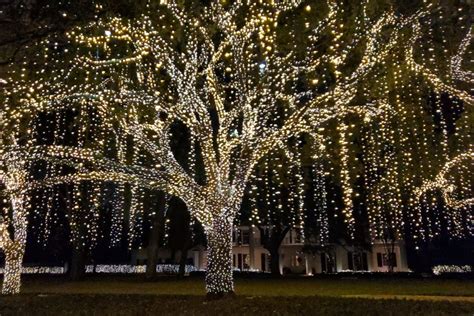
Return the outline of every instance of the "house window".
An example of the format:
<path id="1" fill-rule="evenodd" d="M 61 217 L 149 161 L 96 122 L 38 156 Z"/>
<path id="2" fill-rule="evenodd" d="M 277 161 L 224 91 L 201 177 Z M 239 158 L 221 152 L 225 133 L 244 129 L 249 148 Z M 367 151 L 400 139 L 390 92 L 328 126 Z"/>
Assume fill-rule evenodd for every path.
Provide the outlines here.
<path id="1" fill-rule="evenodd" d="M 236 268 L 237 268 L 240 270 L 246 270 L 250 269 L 250 266 L 249 257 L 247 254 L 243 254 L 239 253 L 236 258 L 234 254 L 234 267 L 235 265 L 235 257 L 237 260 L 237 264 Z"/>
<path id="2" fill-rule="evenodd" d="M 321 268 L 323 273 L 332 273 L 337 272 L 336 269 L 336 256 L 331 256 L 331 254 L 327 253 L 322 253 L 321 256 Z"/>
<path id="3" fill-rule="evenodd" d="M 292 258 L 293 259 L 292 262 L 292 266 L 297 267 L 301 266 L 301 265 L 303 261 L 302 257 L 301 257 L 297 255 Z"/>
<path id="4" fill-rule="evenodd" d="M 247 245 L 249 244 L 250 237 L 250 233 L 249 230 L 242 230 L 241 233 L 242 231 L 241 237 L 242 235 L 242 244 Z"/>
<path id="5" fill-rule="evenodd" d="M 381 254 L 383 253 L 377 253 L 377 263 L 378 267 L 387 266 L 397 267 L 397 260 L 396 253 L 392 253 L 386 254 L 387 253 Z"/>
<path id="6" fill-rule="evenodd" d="M 385 266 L 390 266 L 390 263 L 392 263 L 392 267 L 397 267 L 397 260 L 396 253 L 390 253 L 388 254 L 384 254 L 383 258 L 383 262 Z"/>
<path id="7" fill-rule="evenodd" d="M 378 267 L 382 267 L 383 265 L 382 253 L 377 253 L 377 265 Z"/>
<path id="8" fill-rule="evenodd" d="M 235 230 L 234 230 L 232 235 L 233 243 L 239 245 L 248 245 L 250 240 L 250 231 L 247 229 L 237 229 Z"/>
<path id="9" fill-rule="evenodd" d="M 299 244 L 302 243 L 301 236 L 301 234 L 297 233 L 296 232 L 295 239 L 295 243 Z"/>
<path id="10" fill-rule="evenodd" d="M 366 271 L 368 270 L 368 266 L 367 255 L 365 252 L 348 252 L 348 268 L 349 270 L 358 271 Z"/>
<path id="11" fill-rule="evenodd" d="M 249 257 L 247 254 L 243 254 L 243 268 L 244 270 L 248 270 L 250 268 Z"/>

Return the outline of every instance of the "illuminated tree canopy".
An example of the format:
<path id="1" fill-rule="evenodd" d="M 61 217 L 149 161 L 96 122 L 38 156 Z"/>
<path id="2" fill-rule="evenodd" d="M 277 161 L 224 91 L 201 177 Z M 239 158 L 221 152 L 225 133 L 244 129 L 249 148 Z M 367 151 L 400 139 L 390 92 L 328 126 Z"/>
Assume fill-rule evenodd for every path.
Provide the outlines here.
<path id="1" fill-rule="evenodd" d="M 424 3 L 411 13 L 401 13 L 389 6 L 377 6 L 366 0 L 347 9 L 343 3 L 331 0 L 316 4 L 297 1 L 213 1 L 208 5 L 185 6 L 170 0 L 148 5 L 148 14 L 135 18 L 107 17 L 47 38 L 29 47 L 36 58 L 12 72 L 0 112 L 2 175 L 11 202 L 12 216 L 4 216 L 3 233 L 9 224 L 15 233 L 13 238 L 3 234 L 1 241 L 8 260 L 12 242 L 21 267 L 27 224 L 26 219 L 29 192 L 37 188 L 84 181 L 130 184 L 136 197 L 143 189 L 162 190 L 183 200 L 192 216 L 203 225 L 208 241 L 208 255 L 206 284 L 208 293 L 219 296 L 233 291 L 231 230 L 254 170 L 261 159 L 279 150 L 292 159 L 298 159 L 293 139 L 305 134 L 312 139 L 315 158 L 331 157 L 336 147 L 344 206 L 341 212 L 350 236 L 354 230 L 352 157 L 350 153 L 350 138 L 356 130 L 365 130 L 367 161 L 388 168 L 383 180 L 368 176 L 366 185 L 374 189 L 368 205 L 372 237 L 377 238 L 388 221 L 375 203 L 392 205 L 392 224 L 399 232 L 404 224 L 401 194 L 420 185 L 424 176 L 410 178 L 401 188 L 398 164 L 414 167 L 417 153 L 426 145 L 427 125 L 423 97 L 430 91 L 436 94 L 447 93 L 461 101 L 469 118 L 474 98 L 468 93 L 473 74 L 464 68 L 463 59 L 470 44 L 471 27 L 463 25 L 464 37 L 453 52 L 434 39 L 433 20 L 442 21 L 442 12 L 432 3 Z M 189 162 L 185 165 L 176 158 L 170 145 L 176 124 L 189 133 Z M 75 112 L 75 141 L 68 143 L 57 120 L 68 109 Z M 49 143 L 40 142 L 35 134 L 42 123 L 36 117 L 42 113 L 50 113 L 54 140 Z M 457 148 L 463 148 L 462 158 L 472 159 L 472 141 L 464 133 L 472 122 L 462 125 Z M 17 267 L 13 278 L 4 283 L 4 293 L 18 293 L 20 284 Z M 39 178 L 29 174 L 30 165 L 39 161 L 46 163 L 47 174 Z M 131 217 L 139 217 L 143 210 L 139 198 L 132 198 Z M 387 152 L 386 142 L 397 142 L 403 153 L 396 157 Z M 443 170 L 436 180 L 421 189 L 436 186 L 446 189 Z M 194 165 L 203 166 L 204 176 L 196 177 Z M 469 221 L 472 215 L 460 216 L 453 212 L 454 220 Z M 436 174 L 438 165 L 427 165 L 428 173 Z M 446 149 L 443 158 L 449 159 L 451 153 Z M 421 219 L 412 218 L 412 225 Z"/>

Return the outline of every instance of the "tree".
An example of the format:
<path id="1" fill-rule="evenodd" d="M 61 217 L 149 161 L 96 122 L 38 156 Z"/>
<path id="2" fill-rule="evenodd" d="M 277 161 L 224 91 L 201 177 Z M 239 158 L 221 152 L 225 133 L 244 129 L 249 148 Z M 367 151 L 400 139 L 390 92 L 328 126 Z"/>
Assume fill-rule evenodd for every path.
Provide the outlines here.
<path id="1" fill-rule="evenodd" d="M 27 168 L 26 161 L 21 156 L 11 153 L 8 157 L 7 164 L 8 162 L 7 174 L 0 172 L 0 182 L 5 186 L 11 205 L 12 215 L 2 214 L 2 220 L 0 224 L 0 247 L 3 251 L 5 255 L 5 263 L 4 278 L 2 290 L 2 294 L 15 294 L 19 292 L 20 288 L 20 277 L 24 252 L 26 244 L 26 232 L 27 224 L 26 211 L 28 200 L 26 193 L 27 188 L 25 183 L 27 172 Z M 9 233 L 11 228 L 14 234 Z"/>
<path id="2" fill-rule="evenodd" d="M 394 101 L 386 84 L 394 73 L 419 77 L 419 84 L 457 95 L 470 105 L 473 97 L 443 79 L 452 77 L 452 70 L 436 73 L 423 63 L 426 57 L 414 54 L 427 48 L 417 42 L 427 27 L 422 21 L 431 17 L 432 4 L 423 4 L 412 14 L 403 14 L 390 8 L 378 7 L 365 2 L 352 6 L 349 13 L 336 1 L 304 6 L 298 1 L 275 1 L 250 4 L 237 0 L 230 4 L 213 1 L 210 5 L 183 7 L 172 1 L 163 1 L 159 7 L 149 5 L 147 14 L 135 19 L 113 17 L 100 19 L 86 26 L 72 29 L 66 35 L 56 34 L 38 44 L 36 53 L 44 62 L 35 61 L 32 66 L 13 73 L 7 81 L 12 83 L 0 119 L 15 122 L 1 134 L 14 134 L 19 118 L 24 122 L 41 112 L 67 107 L 90 112 L 101 132 L 92 133 L 91 141 L 77 146 L 42 146 L 32 143 L 25 144 L 37 160 L 55 159 L 55 163 L 75 166 L 68 174 L 48 174 L 50 183 L 105 180 L 162 190 L 183 200 L 192 216 L 203 225 L 207 237 L 208 251 L 206 286 L 210 296 L 221 296 L 233 292 L 232 265 L 232 224 L 238 213 L 249 178 L 256 164 L 276 146 L 288 148 L 288 138 L 306 133 L 318 140 L 324 126 L 333 122 L 339 125 L 343 145 L 349 128 L 342 118 L 349 116 L 360 116 L 363 124 L 380 115 L 389 113 Z M 196 161 L 204 171 L 201 178 L 190 174 L 176 159 L 170 146 L 171 128 L 177 121 L 188 131 Z M 344 202 L 343 217 L 350 233 L 354 230 L 349 173 L 343 168 Z M 367 88 L 370 81 L 376 88 Z M 9 143 L 5 138 L 1 146 Z"/>
<path id="3" fill-rule="evenodd" d="M 421 196 L 429 191 L 436 190 L 440 190 L 445 204 L 450 207 L 455 208 L 462 208 L 474 204 L 474 198 L 471 197 L 463 199 L 461 198 L 466 195 L 455 191 L 465 189 L 469 190 L 471 188 L 465 188 L 462 186 L 456 188 L 456 182 L 462 182 L 462 177 L 469 173 L 472 168 L 470 168 L 469 161 L 473 159 L 474 155 L 472 151 L 468 150 L 448 161 L 432 181 L 428 180 L 424 182 L 422 186 L 415 190 L 414 195 L 414 203 L 419 203 Z M 458 170 L 454 169 L 457 167 Z"/>
<path id="4" fill-rule="evenodd" d="M 191 218 L 185 203 L 176 197 L 170 200 L 168 216 L 168 221 L 169 221 L 167 234 L 168 236 L 167 248 L 171 250 L 171 263 L 178 263 L 179 265 L 178 275 L 182 277 L 186 274 L 186 265 L 188 262 L 188 252 L 192 247 L 200 245 L 205 245 L 205 238 L 200 224 Z M 179 257 L 176 259 L 176 252 L 179 251 Z"/>
<path id="5" fill-rule="evenodd" d="M 164 235 L 164 224 L 166 213 L 166 197 L 164 193 L 160 191 L 158 199 L 158 204 L 152 216 L 152 220 L 151 227 L 148 240 L 147 253 L 147 259 L 146 274 L 147 278 L 153 278 L 156 274 L 156 266 L 158 262 L 158 252 L 161 241 Z"/>
<path id="6" fill-rule="evenodd" d="M 241 220 L 259 228 L 262 246 L 270 252 L 270 270 L 272 275 L 281 276 L 279 249 L 289 230 L 295 230 L 303 240 L 304 210 L 305 185 L 302 152 L 313 152 L 304 148 L 302 140 L 298 139 L 291 139 L 291 150 L 287 151 L 280 149 L 275 149 L 257 165 L 249 183 L 250 188 L 241 212 Z M 248 215 L 246 211 L 251 211 Z"/>

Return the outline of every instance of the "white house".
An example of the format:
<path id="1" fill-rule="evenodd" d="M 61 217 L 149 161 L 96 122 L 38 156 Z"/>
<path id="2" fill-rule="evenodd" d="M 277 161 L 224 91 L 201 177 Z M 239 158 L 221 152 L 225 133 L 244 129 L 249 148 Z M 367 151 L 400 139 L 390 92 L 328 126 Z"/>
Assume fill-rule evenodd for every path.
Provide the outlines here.
<path id="1" fill-rule="evenodd" d="M 330 245 L 330 251 L 326 252 L 319 251 L 313 254 L 303 252 L 304 245 L 296 231 L 290 230 L 286 235 L 279 249 L 280 261 L 280 273 L 305 274 L 309 275 L 321 273 L 333 273 L 347 271 L 358 271 L 385 272 L 389 270 L 389 264 L 387 246 L 381 241 L 375 241 L 372 245 L 370 250 L 360 250 L 342 243 Z M 240 226 L 233 231 L 233 264 L 236 269 L 243 271 L 253 271 L 270 272 L 270 254 L 262 245 L 259 229 L 246 226 Z M 404 272 L 409 271 L 407 264 L 405 248 L 403 241 L 398 241 L 388 247 L 394 251 L 392 255 L 394 264 L 393 272 Z M 188 264 L 194 265 L 199 270 L 206 270 L 206 249 L 202 246 L 197 246 L 188 251 Z M 145 264 L 147 260 L 147 252 L 145 248 L 132 254 L 132 264 Z M 168 263 L 172 255 L 169 249 L 160 249 L 158 263 Z M 180 255 L 178 251 L 176 258 Z"/>

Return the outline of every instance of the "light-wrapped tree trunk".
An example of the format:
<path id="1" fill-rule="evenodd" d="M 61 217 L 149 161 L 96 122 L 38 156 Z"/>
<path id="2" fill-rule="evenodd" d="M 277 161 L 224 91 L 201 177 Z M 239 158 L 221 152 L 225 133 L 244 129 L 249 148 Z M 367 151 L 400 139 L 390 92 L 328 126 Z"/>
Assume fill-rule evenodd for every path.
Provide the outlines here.
<path id="1" fill-rule="evenodd" d="M 156 276 L 156 268 L 158 261 L 158 252 L 160 245 L 160 241 L 164 232 L 164 224 L 166 208 L 166 200 L 164 192 L 159 192 L 159 198 L 158 207 L 156 213 L 153 217 L 153 221 L 149 239 L 148 243 L 147 252 L 148 259 L 146 267 L 146 278 L 152 278 Z"/>
<path id="2" fill-rule="evenodd" d="M 207 254 L 206 290 L 207 288 L 208 297 L 213 298 L 219 298 L 234 293 L 233 277 L 232 270 L 232 219 L 223 216 L 219 216 L 212 221 L 212 226 L 206 231 L 208 247 Z"/>
<path id="3" fill-rule="evenodd" d="M 23 258 L 26 244 L 27 225 L 26 212 L 25 207 L 26 203 L 23 192 L 11 195 L 12 215 L 11 227 L 13 228 L 13 235 L 10 234 L 8 222 L 2 222 L 0 225 L 0 248 L 3 252 L 5 256 L 4 278 L 2 288 L 2 294 L 7 295 L 17 294 L 20 292 L 21 282 L 21 274 Z M 7 182 L 7 187 L 12 187 L 11 182 Z M 22 174 L 20 173 L 16 173 L 15 175 Z"/>
<path id="4" fill-rule="evenodd" d="M 4 249 L 5 257 L 5 262 L 4 277 L 2 289 L 2 294 L 7 295 L 11 295 L 20 293 L 21 281 L 21 274 L 24 251 L 25 247 L 16 242 L 11 242 L 9 246 Z"/>

